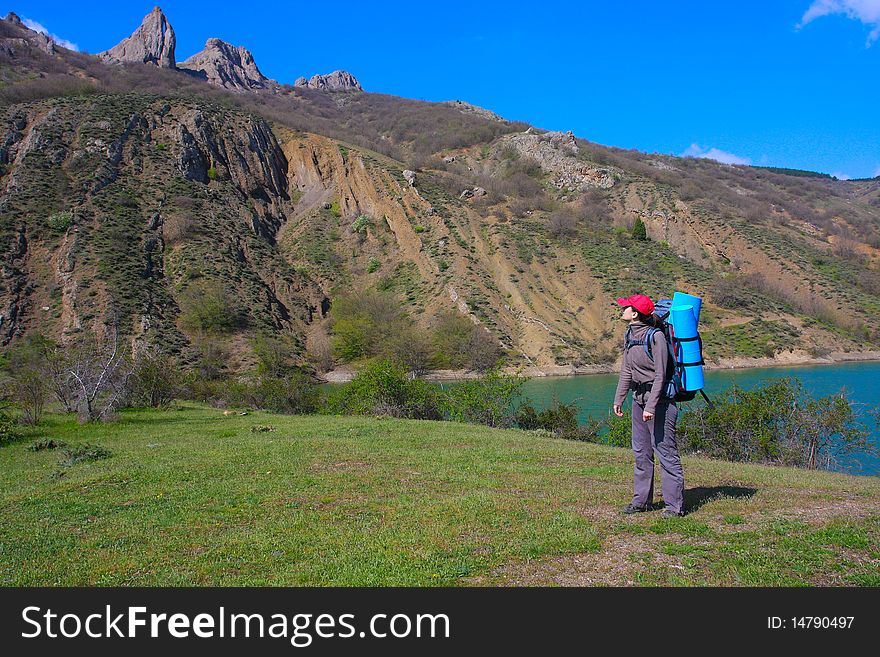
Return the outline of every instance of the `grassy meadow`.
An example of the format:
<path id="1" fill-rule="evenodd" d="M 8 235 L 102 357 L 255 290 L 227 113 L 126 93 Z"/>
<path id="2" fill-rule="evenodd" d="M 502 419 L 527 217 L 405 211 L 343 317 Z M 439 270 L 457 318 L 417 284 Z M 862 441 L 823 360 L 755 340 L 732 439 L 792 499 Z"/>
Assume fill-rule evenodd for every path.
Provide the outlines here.
<path id="1" fill-rule="evenodd" d="M 880 480 L 875 478 L 685 458 L 687 517 L 663 521 L 658 511 L 625 517 L 618 512 L 631 496 L 632 456 L 630 450 L 557 439 L 544 434 L 456 423 L 367 417 L 287 416 L 258 412 L 232 414 L 186 402 L 173 409 L 124 411 L 115 423 L 80 425 L 73 416 L 54 414 L 22 440 L 0 448 L 0 585 L 318 586 L 600 585 L 731 585 L 735 586 L 880 585 Z M 61 449 L 28 450 L 36 440 L 66 441 L 68 448 L 87 442 L 110 450 L 110 457 L 65 464 Z"/>

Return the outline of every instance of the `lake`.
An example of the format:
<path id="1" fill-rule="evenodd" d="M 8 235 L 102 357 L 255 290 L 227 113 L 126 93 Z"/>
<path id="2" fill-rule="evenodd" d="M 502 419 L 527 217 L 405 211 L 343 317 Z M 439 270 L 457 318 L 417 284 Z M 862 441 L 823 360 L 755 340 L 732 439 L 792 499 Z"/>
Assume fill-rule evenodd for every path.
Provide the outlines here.
<path id="1" fill-rule="evenodd" d="M 846 390 L 847 396 L 854 405 L 860 421 L 869 432 L 875 444 L 880 445 L 880 432 L 867 411 L 876 407 L 880 394 L 880 360 L 820 365 L 804 365 L 780 367 L 705 370 L 705 392 L 712 399 L 735 383 L 749 391 L 775 378 L 795 377 L 801 381 L 805 393 L 814 397 L 820 397 Z M 565 404 L 575 402 L 579 410 L 578 420 L 582 425 L 590 416 L 600 419 L 609 414 L 618 379 L 618 374 L 588 375 L 533 378 L 524 384 L 522 395 L 532 400 L 538 410 L 550 405 L 554 398 Z M 855 475 L 880 475 L 880 457 L 862 453 L 853 456 L 849 462 L 840 464 L 837 470 Z M 437 384 L 443 387 L 455 385 L 454 380 Z M 688 404 L 683 404 L 679 407 L 686 413 Z M 340 384 L 324 384 L 328 389 Z M 702 403 L 702 398 L 698 396 L 694 403 Z"/>
<path id="2" fill-rule="evenodd" d="M 817 397 L 836 393 L 845 388 L 849 398 L 855 405 L 862 422 L 871 432 L 872 439 L 880 445 L 880 433 L 867 413 L 867 409 L 875 407 L 880 396 L 880 362 L 870 361 L 823 365 L 811 365 L 765 368 L 710 370 L 705 371 L 705 390 L 710 399 L 735 383 L 748 391 L 774 378 L 795 377 L 801 381 L 805 393 Z M 533 378 L 523 386 L 523 395 L 531 399 L 539 409 L 551 404 L 554 398 L 564 403 L 576 402 L 579 412 L 579 422 L 584 423 L 588 417 L 603 418 L 609 414 L 618 378 L 617 374 Z M 880 475 L 880 459 L 871 455 L 859 454 L 850 463 L 842 464 L 839 470 L 858 475 Z M 687 403 L 679 408 L 687 409 Z"/>

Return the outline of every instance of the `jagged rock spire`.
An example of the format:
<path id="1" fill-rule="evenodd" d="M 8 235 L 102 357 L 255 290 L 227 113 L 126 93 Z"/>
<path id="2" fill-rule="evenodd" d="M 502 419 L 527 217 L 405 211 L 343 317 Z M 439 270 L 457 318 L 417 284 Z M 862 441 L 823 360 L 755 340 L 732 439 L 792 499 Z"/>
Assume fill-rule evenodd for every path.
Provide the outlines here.
<path id="1" fill-rule="evenodd" d="M 272 81 L 259 70 L 251 53 L 242 46 L 236 47 L 219 39 L 209 38 L 204 49 L 181 63 L 179 68 L 204 79 L 209 83 L 229 89 L 239 90 L 260 89 L 272 86 Z"/>
<path id="2" fill-rule="evenodd" d="M 175 49 L 176 41 L 174 31 L 169 21 L 160 8 L 156 6 L 143 20 L 141 24 L 133 34 L 112 48 L 99 54 L 105 61 L 113 63 L 126 63 L 130 62 L 151 63 L 164 68 L 175 68 Z"/>

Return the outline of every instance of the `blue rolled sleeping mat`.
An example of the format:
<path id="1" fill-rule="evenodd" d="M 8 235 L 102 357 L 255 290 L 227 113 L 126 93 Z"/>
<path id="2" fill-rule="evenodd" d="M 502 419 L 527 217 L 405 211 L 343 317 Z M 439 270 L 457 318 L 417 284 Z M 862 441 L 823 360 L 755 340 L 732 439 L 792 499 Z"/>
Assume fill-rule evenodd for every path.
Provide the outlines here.
<path id="1" fill-rule="evenodd" d="M 686 391 L 698 391 L 704 387 L 702 345 L 697 326 L 701 302 L 700 298 L 676 292 L 673 298 L 673 302 L 670 314 L 670 323 L 673 328 L 675 355 L 675 360 L 681 367 L 682 388 Z"/>
<path id="2" fill-rule="evenodd" d="M 702 302 L 702 298 L 680 292 L 674 292 L 671 306 L 678 306 L 691 305 L 693 308 L 693 312 L 697 325 L 699 322 L 700 314 Z"/>

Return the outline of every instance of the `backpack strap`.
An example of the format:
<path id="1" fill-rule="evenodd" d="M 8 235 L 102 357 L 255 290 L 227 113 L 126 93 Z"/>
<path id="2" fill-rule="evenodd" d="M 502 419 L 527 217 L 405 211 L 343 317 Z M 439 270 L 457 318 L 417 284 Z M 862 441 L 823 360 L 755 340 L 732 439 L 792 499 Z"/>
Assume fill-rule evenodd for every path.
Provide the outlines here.
<path id="1" fill-rule="evenodd" d="M 653 355 L 652 351 L 654 335 L 662 329 L 656 328 L 658 327 L 653 327 L 646 332 L 644 346 L 647 355 L 652 362 L 653 360 Z"/>

